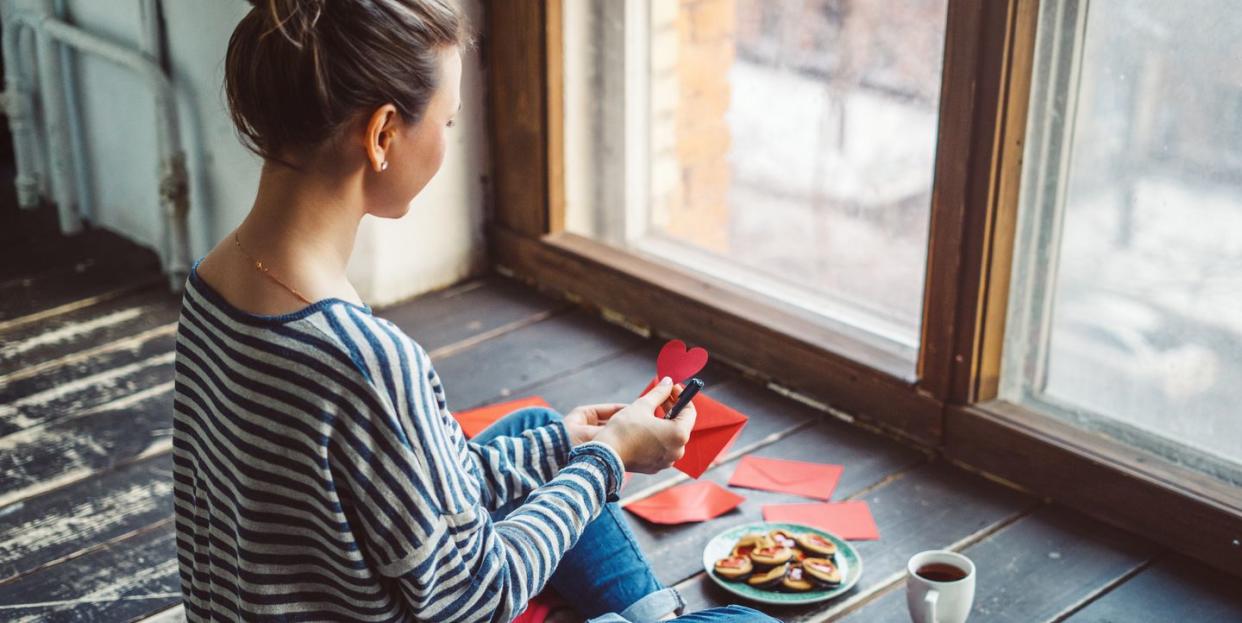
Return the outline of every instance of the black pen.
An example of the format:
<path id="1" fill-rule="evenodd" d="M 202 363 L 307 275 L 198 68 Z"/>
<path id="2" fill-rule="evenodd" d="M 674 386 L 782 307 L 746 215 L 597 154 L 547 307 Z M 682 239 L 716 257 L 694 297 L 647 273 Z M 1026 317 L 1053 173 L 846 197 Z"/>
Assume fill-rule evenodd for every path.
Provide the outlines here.
<path id="1" fill-rule="evenodd" d="M 687 381 L 679 397 L 672 407 L 667 412 L 665 419 L 674 419 L 680 412 L 704 386 L 704 382 L 696 377 Z"/>

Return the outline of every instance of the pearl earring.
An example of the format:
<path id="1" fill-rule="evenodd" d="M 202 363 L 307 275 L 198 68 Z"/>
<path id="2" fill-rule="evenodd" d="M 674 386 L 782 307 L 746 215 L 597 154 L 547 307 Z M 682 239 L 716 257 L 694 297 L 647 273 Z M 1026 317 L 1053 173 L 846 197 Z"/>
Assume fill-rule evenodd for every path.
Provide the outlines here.
<path id="1" fill-rule="evenodd" d="M 383 171 L 387 169 L 389 165 L 388 161 L 383 161 L 380 166 L 380 171 Z"/>

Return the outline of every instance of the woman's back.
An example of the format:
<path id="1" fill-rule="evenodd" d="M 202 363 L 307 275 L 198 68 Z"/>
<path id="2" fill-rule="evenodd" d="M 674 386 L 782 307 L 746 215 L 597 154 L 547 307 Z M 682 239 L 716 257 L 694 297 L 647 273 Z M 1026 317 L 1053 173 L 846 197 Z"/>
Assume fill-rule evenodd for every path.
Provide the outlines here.
<path id="1" fill-rule="evenodd" d="M 443 388 L 426 352 L 391 323 L 371 315 L 369 308 L 330 298 L 283 316 L 260 316 L 236 309 L 201 279 L 195 264 L 187 281 L 177 339 L 174 387 L 174 497 L 182 587 L 189 621 L 207 620 L 225 616 L 243 620 L 506 620 L 516 615 L 542 586 L 607 497 L 615 498 L 623 470 L 613 451 L 599 443 L 573 447 L 563 424 L 541 426 L 483 444 L 468 443 L 447 408 Z M 526 503 L 499 521 L 489 514 L 519 499 Z"/>
<path id="2" fill-rule="evenodd" d="M 192 617 L 210 618 L 210 612 L 231 612 L 246 620 L 258 614 L 291 615 L 296 611 L 319 612 L 318 618 L 393 618 L 400 606 L 382 588 L 359 547 L 347 498 L 343 505 L 340 492 L 349 488 L 331 454 L 350 451 L 341 445 L 351 429 L 367 428 L 351 422 L 370 393 L 333 330 L 350 323 L 359 335 L 371 333 L 357 319 L 370 311 L 343 301 L 327 300 L 286 316 L 254 316 L 231 307 L 193 272 L 187 283 L 177 339 L 174 436 L 175 508 L 179 534 L 178 545 L 187 612 Z"/>

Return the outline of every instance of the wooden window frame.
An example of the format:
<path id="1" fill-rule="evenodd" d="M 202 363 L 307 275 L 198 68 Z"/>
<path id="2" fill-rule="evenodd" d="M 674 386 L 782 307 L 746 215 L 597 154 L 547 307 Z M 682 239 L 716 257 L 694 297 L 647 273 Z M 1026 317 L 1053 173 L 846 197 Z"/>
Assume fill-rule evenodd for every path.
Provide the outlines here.
<path id="1" fill-rule="evenodd" d="M 500 269 L 618 315 L 628 323 L 710 346 L 714 355 L 773 382 L 827 404 L 888 433 L 943 453 L 948 458 L 1052 498 L 1242 576 L 1242 491 L 1096 433 L 1085 432 L 1045 414 L 996 399 L 1018 202 L 1018 194 L 1039 0 L 949 0 L 920 348 L 913 376 L 905 360 L 785 311 L 740 288 L 564 231 L 564 177 L 562 0 L 514 0 L 488 4 L 483 45 L 487 67 L 494 206 L 488 233 L 491 258 Z"/>

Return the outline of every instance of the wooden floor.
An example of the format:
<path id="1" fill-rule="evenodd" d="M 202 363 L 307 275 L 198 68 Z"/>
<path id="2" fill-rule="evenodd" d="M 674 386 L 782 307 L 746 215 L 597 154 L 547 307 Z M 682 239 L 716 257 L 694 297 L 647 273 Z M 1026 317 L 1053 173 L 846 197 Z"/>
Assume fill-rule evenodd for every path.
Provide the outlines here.
<path id="1" fill-rule="evenodd" d="M 0 461 L 0 621 L 112 621 L 181 619 L 171 516 L 170 440 L 171 364 L 178 300 L 164 291 L 152 257 L 98 231 L 73 244 L 11 240 L 0 253 Z M 929 454 L 863 430 L 776 393 L 719 365 L 707 370 L 710 394 L 752 417 L 727 459 L 703 477 L 724 484 L 743 454 L 841 463 L 846 469 L 835 498 L 868 500 L 880 527 L 881 541 L 857 543 L 866 565 L 861 583 L 848 595 L 820 607 L 771 611 L 783 621 L 905 621 L 903 566 L 911 554 L 928 548 L 953 548 L 972 556 L 980 571 L 973 621 L 1192 622 L 1242 620 L 1240 583 L 1105 525 L 938 461 Z M 652 375 L 657 344 L 497 276 L 457 286 L 382 312 L 429 349 L 447 386 L 450 408 L 464 409 L 511 397 L 539 394 L 564 411 L 579 403 L 631 400 Z M 759 519 L 761 505 L 790 497 L 744 490 L 747 500 L 738 510 L 706 523 L 663 528 L 632 519 L 635 532 L 663 582 L 679 587 L 694 609 L 730 601 L 706 579 L 698 561 L 707 537 L 730 526 Z M 634 500 L 684 480 L 677 472 L 632 478 L 623 495 Z"/>

